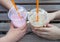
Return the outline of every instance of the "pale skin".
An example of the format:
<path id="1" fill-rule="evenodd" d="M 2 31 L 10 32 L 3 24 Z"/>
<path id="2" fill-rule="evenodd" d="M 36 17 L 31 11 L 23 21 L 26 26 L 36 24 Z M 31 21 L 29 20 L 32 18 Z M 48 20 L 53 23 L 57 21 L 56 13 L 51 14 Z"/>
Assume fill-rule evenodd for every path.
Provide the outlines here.
<path id="1" fill-rule="evenodd" d="M 5 36 L 1 38 L 0 37 L 0 42 L 16 42 L 22 38 L 26 33 L 27 27 L 25 23 L 24 26 L 19 28 L 15 28 L 13 24 L 11 24 L 10 27 L 10 29 L 6 35 L 7 36 Z"/>
<path id="2" fill-rule="evenodd" d="M 48 13 L 48 18 L 47 16 L 48 19 L 45 27 L 35 28 L 37 27 L 32 27 L 32 31 L 39 36 L 47 39 L 55 40 L 60 39 L 60 35 L 59 31 L 60 33 L 60 28 L 54 25 L 48 23 L 55 18 L 60 19 L 60 11 L 56 11 L 58 12 Z"/>
<path id="3" fill-rule="evenodd" d="M 14 6 L 12 4 L 11 1 L 12 0 L 0 0 L 0 4 L 4 6 L 8 9 L 9 9 Z"/>
<path id="4" fill-rule="evenodd" d="M 6 35 L 7 36 L 5 36 L 1 38 L 0 37 L 0 42 L 16 42 L 22 38 L 26 33 L 27 28 L 27 24 L 25 24 L 21 27 L 17 28 L 16 29 L 12 23 L 11 22 L 10 29 Z M 0 0 L 0 4 L 4 6 L 8 9 L 10 9 L 12 6 L 13 8 L 13 6 L 10 0 Z"/>

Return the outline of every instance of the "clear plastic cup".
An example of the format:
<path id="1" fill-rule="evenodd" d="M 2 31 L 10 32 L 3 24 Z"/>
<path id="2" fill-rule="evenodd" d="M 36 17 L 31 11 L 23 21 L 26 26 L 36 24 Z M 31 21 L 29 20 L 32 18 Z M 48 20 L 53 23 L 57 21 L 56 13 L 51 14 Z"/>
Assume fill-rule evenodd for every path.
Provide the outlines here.
<path id="1" fill-rule="evenodd" d="M 46 25 L 47 19 L 47 12 L 43 9 L 40 8 L 39 11 L 38 15 L 39 19 L 38 20 L 40 21 L 36 21 L 36 16 L 37 12 L 36 14 L 36 8 L 31 10 L 29 16 L 28 14 L 28 19 L 31 25 L 35 27 L 41 27 Z"/>
<path id="2" fill-rule="evenodd" d="M 27 11 L 24 7 L 20 6 L 16 6 L 18 7 L 18 11 L 17 12 L 16 9 L 13 7 L 9 10 L 8 15 L 9 19 L 11 20 L 15 27 L 20 27 L 26 24 L 27 12 Z M 18 12 L 20 13 L 20 16 L 24 17 L 22 18 L 21 19 L 18 15 Z"/>

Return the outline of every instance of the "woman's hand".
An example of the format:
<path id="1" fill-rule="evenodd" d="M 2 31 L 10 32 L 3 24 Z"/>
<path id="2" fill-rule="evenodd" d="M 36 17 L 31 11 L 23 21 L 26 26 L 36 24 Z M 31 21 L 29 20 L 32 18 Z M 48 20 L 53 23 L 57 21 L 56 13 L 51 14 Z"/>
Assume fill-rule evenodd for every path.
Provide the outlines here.
<path id="1" fill-rule="evenodd" d="M 56 13 L 54 12 L 52 13 L 47 13 L 47 19 L 46 24 L 47 24 L 51 21 L 56 18 Z"/>
<path id="2" fill-rule="evenodd" d="M 15 42 L 22 38 L 26 33 L 27 28 L 26 23 L 23 27 L 17 28 L 16 28 L 12 25 L 14 24 L 11 24 L 10 29 L 6 36 L 1 38 L 1 42 Z"/>
<path id="3" fill-rule="evenodd" d="M 59 39 L 60 39 L 60 28 L 57 27 L 51 24 L 50 25 L 49 23 L 47 27 L 36 28 L 32 28 L 32 31 L 39 36 L 45 38 L 54 40 Z"/>

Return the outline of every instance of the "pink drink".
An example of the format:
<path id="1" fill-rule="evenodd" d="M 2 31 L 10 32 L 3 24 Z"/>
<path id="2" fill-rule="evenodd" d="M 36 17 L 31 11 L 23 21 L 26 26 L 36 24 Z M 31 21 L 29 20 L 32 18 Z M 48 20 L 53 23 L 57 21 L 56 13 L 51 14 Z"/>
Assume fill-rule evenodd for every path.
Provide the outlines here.
<path id="1" fill-rule="evenodd" d="M 17 12 L 14 8 L 14 7 L 11 8 L 8 13 L 8 16 L 11 20 L 15 27 L 20 27 L 25 25 L 26 23 L 27 12 L 26 9 L 20 6 L 18 6 L 18 10 Z M 20 13 L 20 15 L 24 18 L 20 18 L 18 15 L 18 12 Z"/>

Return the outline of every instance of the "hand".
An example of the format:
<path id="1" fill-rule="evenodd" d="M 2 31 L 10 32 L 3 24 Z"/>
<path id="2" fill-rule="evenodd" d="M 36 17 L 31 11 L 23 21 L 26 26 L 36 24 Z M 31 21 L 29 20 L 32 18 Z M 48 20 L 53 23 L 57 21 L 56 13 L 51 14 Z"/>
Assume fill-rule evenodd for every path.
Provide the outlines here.
<path id="1" fill-rule="evenodd" d="M 55 12 L 53 13 L 47 13 L 47 19 L 46 24 L 47 24 L 56 17 L 56 13 Z"/>
<path id="2" fill-rule="evenodd" d="M 53 25 L 49 24 L 48 23 L 48 27 L 35 28 L 32 28 L 32 31 L 39 36 L 45 38 L 49 39 L 54 40 L 60 39 L 60 35 L 59 31 L 60 33 L 60 28 L 57 27 Z"/>
<path id="3" fill-rule="evenodd" d="M 5 41 L 8 42 L 15 42 L 22 38 L 26 33 L 27 28 L 26 25 L 26 24 L 22 27 L 18 28 L 14 28 L 13 24 L 11 24 L 10 29 L 6 36 L 1 39 L 1 42 L 5 42 Z M 2 41 L 2 40 L 3 40 L 4 41 Z"/>

